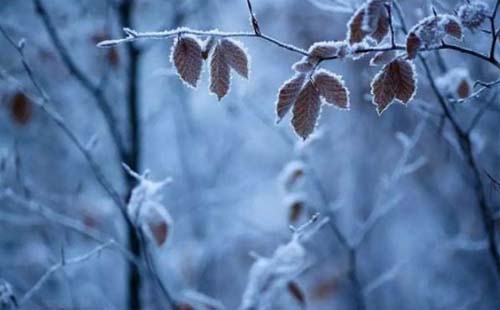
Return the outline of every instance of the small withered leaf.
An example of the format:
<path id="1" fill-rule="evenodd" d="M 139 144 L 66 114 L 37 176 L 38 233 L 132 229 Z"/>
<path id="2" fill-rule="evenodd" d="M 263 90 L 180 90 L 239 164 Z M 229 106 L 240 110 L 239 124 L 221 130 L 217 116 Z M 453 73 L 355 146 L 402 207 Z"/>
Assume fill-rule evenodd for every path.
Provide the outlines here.
<path id="1" fill-rule="evenodd" d="M 341 109 L 349 109 L 349 92 L 345 86 L 341 76 L 332 73 L 323 69 L 316 71 L 313 77 L 314 85 L 324 99 L 327 103 L 332 104 Z"/>
<path id="2" fill-rule="evenodd" d="M 349 44 L 353 45 L 352 44 L 361 42 L 365 38 L 367 34 L 363 29 L 363 21 L 365 13 L 365 7 L 363 6 L 356 11 L 349 21 L 347 25 L 348 25 L 348 32 L 347 36 Z"/>
<path id="3" fill-rule="evenodd" d="M 415 59 L 420 48 L 422 43 L 420 38 L 414 32 L 410 32 L 407 37 L 406 42 L 406 48 L 407 58 L 409 59 Z"/>
<path id="4" fill-rule="evenodd" d="M 392 50 L 387 50 L 389 51 L 385 51 L 377 52 L 370 61 L 370 65 L 373 66 L 384 65 L 392 61 L 396 56 L 396 51 Z"/>
<path id="5" fill-rule="evenodd" d="M 380 72 L 375 76 L 371 84 L 371 93 L 373 97 L 373 104 L 377 106 L 377 111 L 379 115 L 383 113 L 392 102 L 397 99 L 404 104 L 408 103 L 416 92 L 416 83 L 413 65 L 409 61 L 401 59 L 397 59 L 384 66 Z"/>
<path id="6" fill-rule="evenodd" d="M 304 203 L 301 201 L 294 201 L 289 207 L 289 222 L 291 223 L 295 223 L 299 218 L 302 214 L 304 209 Z"/>
<path id="7" fill-rule="evenodd" d="M 305 140 L 314 130 L 319 117 L 321 105 L 320 94 L 312 82 L 308 81 L 300 92 L 293 107 L 293 112 L 292 125 L 296 133 Z"/>
<path id="8" fill-rule="evenodd" d="M 248 56 L 245 50 L 241 47 L 241 43 L 235 41 L 231 39 L 222 39 L 220 45 L 223 50 L 224 56 L 227 62 L 230 66 L 233 69 L 240 75 L 248 79 L 249 65 Z"/>
<path id="9" fill-rule="evenodd" d="M 217 44 L 213 53 L 212 54 L 210 62 L 210 86 L 209 88 L 211 92 L 217 95 L 219 101 L 228 93 L 230 86 L 230 67 L 224 55 L 224 50 L 220 44 Z"/>
<path id="10" fill-rule="evenodd" d="M 373 39 L 375 39 L 377 43 L 380 43 L 386 36 L 389 32 L 389 20 L 388 16 L 382 15 L 378 20 L 378 22 L 375 29 L 370 35 Z"/>
<path id="11" fill-rule="evenodd" d="M 280 87 L 278 95 L 278 99 L 276 105 L 277 122 L 281 121 L 284 116 L 286 115 L 293 105 L 304 83 L 305 78 L 306 74 L 296 74 L 295 76 L 288 80 Z"/>
<path id="12" fill-rule="evenodd" d="M 460 22 L 457 18 L 452 17 L 448 17 L 445 21 L 444 27 L 445 33 L 459 40 L 462 40 L 463 36 L 463 31 L 462 26 Z"/>
<path id="13" fill-rule="evenodd" d="M 292 69 L 297 72 L 304 73 L 306 73 L 312 71 L 314 67 L 316 62 L 317 62 L 316 59 L 311 59 L 311 57 L 303 57 L 302 59 L 292 65 Z"/>
<path id="14" fill-rule="evenodd" d="M 19 92 L 14 95 L 11 100 L 10 105 L 10 110 L 12 119 L 17 123 L 21 125 L 24 125 L 28 123 L 32 117 L 33 111 L 32 103 L 23 93 Z"/>
<path id="15" fill-rule="evenodd" d="M 468 80 L 464 79 L 462 79 L 458 85 L 456 90 L 458 98 L 462 98 L 461 99 L 469 97 L 471 93 L 471 87 L 469 84 Z"/>
<path id="16" fill-rule="evenodd" d="M 180 78 L 190 86 L 195 88 L 200 77 L 203 61 L 201 45 L 195 37 L 187 36 L 182 36 L 174 41 L 171 53 L 171 61 L 176 68 Z"/>
<path id="17" fill-rule="evenodd" d="M 335 42 L 328 42 L 324 41 L 322 42 L 317 42 L 310 46 L 309 51 L 308 51 L 311 56 L 314 57 L 322 59 L 323 58 L 327 58 L 336 56 L 338 52 L 338 48 Z"/>

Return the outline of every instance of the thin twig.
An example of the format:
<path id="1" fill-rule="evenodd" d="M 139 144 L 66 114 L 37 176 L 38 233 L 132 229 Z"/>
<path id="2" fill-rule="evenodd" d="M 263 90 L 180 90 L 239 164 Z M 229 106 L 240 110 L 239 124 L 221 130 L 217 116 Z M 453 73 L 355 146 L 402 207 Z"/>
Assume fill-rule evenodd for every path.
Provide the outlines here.
<path id="1" fill-rule="evenodd" d="M 74 265 L 82 263 L 101 253 L 105 249 L 113 245 L 113 241 L 109 241 L 96 247 L 89 252 L 79 256 L 68 259 L 61 259 L 61 261 L 55 264 L 48 269 L 33 286 L 31 289 L 26 292 L 20 300 L 19 303 L 21 306 L 29 300 L 50 278 L 53 274 L 62 268 L 69 265 Z"/>
<path id="2" fill-rule="evenodd" d="M 58 32 L 41 0 L 33 0 L 34 6 L 44 25 L 50 38 L 63 62 L 68 69 L 75 77 L 83 87 L 87 91 L 94 97 L 97 104 L 104 117 L 109 130 L 117 147 L 119 153 L 124 153 L 125 149 L 120 132 L 119 132 L 116 118 L 113 113 L 102 89 L 98 85 L 94 84 L 91 80 L 77 65 L 73 59 L 72 59 L 68 50 L 63 43 L 58 33 Z"/>

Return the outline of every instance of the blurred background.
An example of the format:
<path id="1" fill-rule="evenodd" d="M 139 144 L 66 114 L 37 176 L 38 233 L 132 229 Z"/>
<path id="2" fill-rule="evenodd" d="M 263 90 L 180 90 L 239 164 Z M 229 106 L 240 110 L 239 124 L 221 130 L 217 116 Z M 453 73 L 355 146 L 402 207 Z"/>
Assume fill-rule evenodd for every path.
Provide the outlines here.
<path id="1" fill-rule="evenodd" d="M 0 25 L 16 42 L 25 38 L 23 51 L 35 77 L 66 124 L 93 157 L 122 200 L 127 201 L 136 182 L 125 174 L 122 161 L 139 173 L 149 169 L 152 181 L 173 177 L 173 182 L 162 189 L 160 202 L 172 216 L 165 245 L 149 247 L 157 277 L 184 309 L 238 308 L 249 279 L 249 271 L 255 260 L 249 253 L 271 258 L 275 248 L 291 239 L 290 225 L 299 226 L 317 212 L 331 221 L 304 243 L 311 265 L 275 294 L 271 309 L 500 309 L 500 278 L 491 254 L 480 206 L 486 204 L 494 214 L 498 209 L 500 197 L 488 175 L 500 177 L 500 133 L 498 126 L 500 109 L 495 88 L 486 90 L 477 97 L 449 105 L 465 129 L 479 110 L 485 111 L 470 136 L 480 175 L 479 185 L 450 125 L 444 117 L 420 64 L 417 97 L 407 106 L 395 103 L 379 118 L 370 99 L 370 80 L 380 68 L 369 66 L 369 57 L 324 62 L 322 66 L 342 76 L 351 93 L 351 109 L 347 112 L 324 106 L 315 134 L 304 142 L 295 135 L 288 118 L 276 126 L 275 104 L 279 87 L 294 73 L 290 66 L 301 56 L 257 38 L 239 38 L 252 58 L 249 81 L 233 75 L 230 93 L 220 102 L 208 92 L 208 75 L 206 66 L 197 89 L 187 88 L 179 79 L 169 59 L 172 40 L 144 40 L 103 50 L 95 45 L 102 40 L 123 37 L 122 27 L 130 27 L 138 31 L 153 31 L 186 26 L 200 30 L 251 31 L 246 0 L 82 0 L 3 0 L 0 6 Z M 122 213 L 95 176 L 85 157 L 59 126 L 31 98 L 38 95 L 15 48 L 0 35 L 0 265 L 4 289 L 25 309 L 168 309 L 167 301 L 155 281 L 140 272 L 139 280 L 133 277 L 135 267 L 115 245 L 81 262 L 55 269 L 35 290 L 31 290 L 50 267 L 84 254 L 110 238 L 139 254 Z M 347 22 L 362 2 L 326 0 L 253 0 L 253 8 L 263 33 L 305 49 L 317 41 L 345 39 Z M 497 68 L 451 50 L 424 54 L 436 79 L 455 67 L 464 69 L 472 81 L 498 79 Z M 409 27 L 435 11 L 452 14 L 463 1 L 404 1 L 400 1 Z M 464 46 L 487 52 L 491 38 L 480 31 L 465 31 Z M 99 232 L 101 243 L 81 232 Z M 397 41 L 404 45 L 404 36 L 396 23 Z M 497 1 L 487 1 L 491 10 Z"/>

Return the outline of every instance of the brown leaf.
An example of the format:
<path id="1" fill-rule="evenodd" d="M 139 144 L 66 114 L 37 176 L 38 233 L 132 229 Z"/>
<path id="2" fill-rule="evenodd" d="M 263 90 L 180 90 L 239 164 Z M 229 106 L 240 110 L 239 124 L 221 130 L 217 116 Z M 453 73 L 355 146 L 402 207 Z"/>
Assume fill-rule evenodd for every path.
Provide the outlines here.
<path id="1" fill-rule="evenodd" d="M 281 87 L 279 91 L 278 99 L 276 104 L 277 122 L 280 122 L 284 116 L 288 113 L 295 101 L 304 83 L 305 78 L 305 74 L 296 74 L 296 75 L 284 83 Z"/>
<path id="2" fill-rule="evenodd" d="M 371 91 L 373 98 L 373 102 L 377 107 L 377 111 L 379 115 L 383 113 L 395 98 L 403 103 L 407 103 L 413 96 L 416 90 L 416 84 L 413 66 L 409 61 L 401 59 L 397 59 L 384 66 L 380 72 L 375 76 L 371 84 Z"/>
<path id="3" fill-rule="evenodd" d="M 115 47 L 111 47 L 107 49 L 107 52 L 106 57 L 108 62 L 111 66 L 113 68 L 117 68 L 119 64 L 119 55 L 117 50 Z"/>
<path id="4" fill-rule="evenodd" d="M 447 34 L 456 38 L 457 39 L 461 40 L 463 37 L 463 31 L 462 26 L 459 20 L 454 17 L 448 17 L 445 22 L 444 29 L 446 33 Z"/>
<path id="5" fill-rule="evenodd" d="M 370 35 L 373 39 L 375 39 L 377 43 L 380 43 L 385 37 L 389 32 L 389 20 L 388 16 L 381 16 L 378 20 L 378 22 L 375 29 Z"/>
<path id="6" fill-rule="evenodd" d="M 378 26 L 380 22 L 380 18 L 386 13 L 385 11 L 384 4 L 386 0 L 368 0 L 365 6 L 365 13 L 363 19 L 363 30 L 367 32 L 374 32 Z"/>
<path id="7" fill-rule="evenodd" d="M 456 89 L 458 98 L 465 98 L 469 97 L 471 92 L 471 88 L 467 80 L 466 79 L 462 79 L 458 85 L 457 90 Z"/>
<path id="8" fill-rule="evenodd" d="M 222 39 L 220 44 L 223 50 L 225 59 L 232 69 L 233 68 L 240 75 L 248 79 L 248 58 L 247 54 L 240 44 L 235 41 L 231 39 Z"/>
<path id="9" fill-rule="evenodd" d="M 230 67 L 226 60 L 224 56 L 224 51 L 223 47 L 219 44 L 217 44 L 211 58 L 210 65 L 210 91 L 217 95 L 219 101 L 226 95 L 229 90 L 230 84 Z"/>
<path id="10" fill-rule="evenodd" d="M 305 140 L 314 130 L 320 113 L 321 104 L 319 92 L 311 81 L 308 81 L 299 94 L 293 108 L 293 113 L 292 124 L 297 134 Z"/>
<path id="11" fill-rule="evenodd" d="M 164 221 L 157 222 L 155 221 L 150 221 L 152 222 L 148 222 L 149 229 L 150 229 L 153 236 L 158 246 L 162 246 L 165 242 L 167 238 L 168 234 L 168 226 L 166 222 Z"/>
<path id="12" fill-rule="evenodd" d="M 384 65 L 392 61 L 396 56 L 396 51 L 392 50 L 387 50 L 389 51 L 385 51 L 377 52 L 374 56 L 370 61 L 370 65 L 373 66 Z"/>
<path id="13" fill-rule="evenodd" d="M 326 102 L 332 104 L 341 109 L 349 109 L 349 93 L 341 77 L 325 70 L 319 70 L 313 75 L 314 85 Z"/>
<path id="14" fill-rule="evenodd" d="M 410 32 L 407 37 L 406 42 L 406 50 L 408 58 L 408 59 L 412 59 L 416 58 L 418 51 L 419 50 L 422 43 L 420 39 L 415 33 L 416 32 Z"/>
<path id="15" fill-rule="evenodd" d="M 202 49 L 200 44 L 196 38 L 189 36 L 183 36 L 177 39 L 176 39 L 172 48 L 171 57 L 171 61 L 176 68 L 178 73 L 182 80 L 192 87 L 196 87 L 198 81 L 201 73 L 203 60 L 202 55 Z"/>
<path id="16" fill-rule="evenodd" d="M 296 199 L 289 207 L 289 214 L 288 219 L 289 217 L 289 222 L 292 223 L 296 222 L 302 214 L 304 209 L 304 205 L 303 201 L 297 200 Z"/>
<path id="17" fill-rule="evenodd" d="M 24 125 L 28 123 L 32 116 L 33 110 L 31 101 L 22 93 L 16 93 L 12 98 L 10 104 L 10 110 L 12 118 L 15 122 L 21 125 Z"/>
<path id="18" fill-rule="evenodd" d="M 287 288 L 289 292 L 299 304 L 303 307 L 305 306 L 306 302 L 304 293 L 300 287 L 297 283 L 293 281 L 289 281 L 287 287 Z"/>
<path id="19" fill-rule="evenodd" d="M 216 42 L 216 39 L 212 36 L 208 37 L 203 43 L 202 52 L 202 57 L 205 61 L 208 58 L 209 54 Z"/>
<path id="20" fill-rule="evenodd" d="M 365 7 L 363 6 L 359 8 L 351 18 L 348 23 L 348 32 L 347 36 L 349 44 L 359 43 L 360 42 L 365 38 L 367 34 L 363 29 L 363 21 L 365 13 Z"/>

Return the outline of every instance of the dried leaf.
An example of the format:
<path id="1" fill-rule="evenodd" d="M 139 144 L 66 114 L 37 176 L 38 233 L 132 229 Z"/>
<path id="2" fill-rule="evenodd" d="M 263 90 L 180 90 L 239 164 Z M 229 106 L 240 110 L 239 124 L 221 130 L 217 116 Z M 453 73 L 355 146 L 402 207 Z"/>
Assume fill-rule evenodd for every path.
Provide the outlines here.
<path id="1" fill-rule="evenodd" d="M 289 222 L 292 223 L 296 222 L 302 214 L 304 209 L 304 203 L 303 201 L 297 200 L 289 206 L 289 214 L 288 219 L 289 217 Z"/>
<path id="2" fill-rule="evenodd" d="M 230 67 L 225 58 L 224 54 L 224 50 L 220 44 L 217 44 L 211 58 L 210 65 L 210 91 L 217 95 L 219 101 L 226 95 L 229 90 L 230 84 Z"/>
<path id="3" fill-rule="evenodd" d="M 489 9 L 487 4 L 480 0 L 474 0 L 459 7 L 457 14 L 462 24 L 472 30 L 477 29 L 484 21 L 487 18 Z"/>
<path id="4" fill-rule="evenodd" d="M 401 59 L 397 59 L 384 66 L 380 72 L 375 76 L 371 84 L 371 91 L 373 98 L 373 102 L 377 107 L 377 111 L 379 115 L 383 113 L 395 98 L 404 103 L 409 102 L 413 96 L 416 90 L 416 83 L 413 66 L 409 61 Z"/>
<path id="5" fill-rule="evenodd" d="M 457 93 L 458 98 L 466 98 L 470 96 L 471 92 L 471 88 L 468 82 L 468 80 L 464 79 L 459 83 L 459 84 L 456 91 Z"/>
<path id="6" fill-rule="evenodd" d="M 289 281 L 287 287 L 287 288 L 289 292 L 299 304 L 303 307 L 305 306 L 306 302 L 304 293 L 300 287 L 297 283 L 293 281 Z"/>
<path id="7" fill-rule="evenodd" d="M 296 75 L 284 83 L 279 90 L 278 99 L 276 104 L 277 122 L 281 121 L 284 116 L 288 113 L 297 98 L 300 91 L 304 83 L 305 78 L 305 74 L 296 74 Z"/>
<path id="8" fill-rule="evenodd" d="M 310 57 L 304 57 L 299 61 L 297 62 L 292 65 L 292 69 L 297 72 L 302 73 L 306 73 L 312 71 L 312 68 L 313 70 L 315 64 L 310 61 Z"/>
<path id="9" fill-rule="evenodd" d="M 422 43 L 419 37 L 414 32 L 410 32 L 407 37 L 406 42 L 406 50 L 408 59 L 412 59 L 416 58 L 418 51 L 419 50 Z"/>
<path id="10" fill-rule="evenodd" d="M 318 91 L 310 80 L 309 80 L 299 94 L 293 108 L 293 113 L 292 124 L 297 134 L 305 140 L 314 130 L 317 121 L 319 117 L 321 105 L 320 96 Z"/>
<path id="11" fill-rule="evenodd" d="M 387 50 L 389 51 L 385 51 L 377 52 L 374 56 L 370 61 L 370 65 L 373 66 L 384 65 L 392 61 L 396 56 L 396 51 L 392 50 Z"/>
<path id="12" fill-rule="evenodd" d="M 365 12 L 365 8 L 364 6 L 360 8 L 359 8 L 351 18 L 348 23 L 348 32 L 347 36 L 349 44 L 359 43 L 360 42 L 365 38 L 367 34 L 363 29 L 363 23 Z"/>
<path id="13" fill-rule="evenodd" d="M 319 58 L 322 59 L 337 56 L 338 51 L 338 47 L 336 43 L 332 41 L 328 42 L 324 41 L 322 42 L 315 42 L 309 49 L 308 53 L 313 57 Z"/>
<path id="14" fill-rule="evenodd" d="M 203 60 L 202 55 L 202 49 L 200 44 L 196 38 L 189 36 L 183 36 L 177 39 L 176 39 L 172 48 L 171 57 L 171 61 L 176 68 L 178 73 L 182 80 L 192 87 L 196 87 L 198 81 L 201 73 Z"/>
<path id="15" fill-rule="evenodd" d="M 326 102 L 332 104 L 341 109 L 349 109 L 349 93 L 341 77 L 325 70 L 318 70 L 313 77 L 314 85 Z"/>
<path id="16" fill-rule="evenodd" d="M 362 27 L 364 32 L 374 32 L 376 28 L 378 28 L 379 23 L 382 16 L 386 13 L 384 6 L 385 0 L 369 0 L 365 6 L 365 12 L 363 18 L 363 23 Z"/>
<path id="17" fill-rule="evenodd" d="M 462 40 L 463 36 L 463 32 L 461 23 L 460 22 L 457 18 L 453 17 L 448 17 L 445 21 L 444 28 L 445 32 L 449 35 L 456 38 L 457 39 Z"/>
<path id="18" fill-rule="evenodd" d="M 145 212 L 143 221 L 149 231 L 148 235 L 154 240 L 159 247 L 163 245 L 167 239 L 169 231 L 171 221 L 170 215 L 164 210 L 162 205 L 152 202 L 147 202 L 143 208 L 145 208 Z"/>
<path id="19" fill-rule="evenodd" d="M 386 36 L 389 32 L 389 20 L 388 16 L 381 16 L 379 19 L 375 29 L 370 35 L 373 39 L 375 39 L 377 43 L 380 43 Z"/>
<path id="20" fill-rule="evenodd" d="M 216 40 L 213 36 L 209 36 L 203 43 L 202 52 L 202 57 L 205 61 L 207 59 L 212 49 L 216 42 Z"/>
<path id="21" fill-rule="evenodd" d="M 231 39 L 222 39 L 220 44 L 223 50 L 224 56 L 227 62 L 230 66 L 233 69 L 240 75 L 248 79 L 248 71 L 249 73 L 248 64 L 248 57 L 246 51 L 241 47 L 240 43 L 237 42 Z"/>
<path id="22" fill-rule="evenodd" d="M 12 118 L 15 122 L 21 125 L 24 125 L 28 123 L 32 116 L 33 110 L 32 104 L 30 100 L 22 93 L 16 93 L 11 100 L 10 105 L 10 110 Z"/>

